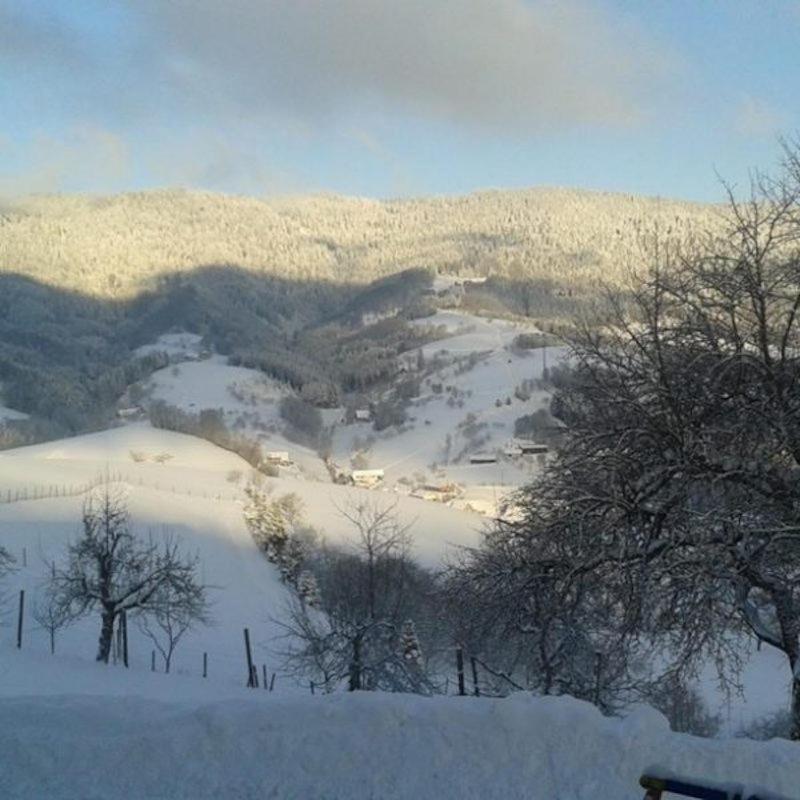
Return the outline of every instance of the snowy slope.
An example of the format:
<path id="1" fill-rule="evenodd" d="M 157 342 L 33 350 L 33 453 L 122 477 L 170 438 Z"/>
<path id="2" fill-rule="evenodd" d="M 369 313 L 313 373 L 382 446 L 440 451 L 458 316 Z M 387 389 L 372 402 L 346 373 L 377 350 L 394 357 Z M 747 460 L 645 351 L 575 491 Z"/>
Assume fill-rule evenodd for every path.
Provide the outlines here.
<path id="1" fill-rule="evenodd" d="M 257 647 L 257 660 L 273 671 L 279 666 L 274 652 L 285 595 L 276 573 L 257 551 L 242 520 L 242 490 L 251 468 L 239 457 L 196 438 L 135 424 L 105 432 L 0 453 L 0 542 L 16 557 L 18 570 L 4 581 L 6 622 L 12 622 L 18 590 L 26 589 L 29 612 L 46 571 L 45 561 L 61 556 L 67 541 L 78 533 L 84 486 L 106 472 L 123 483 L 128 493 L 132 518 L 139 532 L 167 530 L 179 536 L 187 549 L 199 552 L 205 581 L 215 587 L 212 593 L 214 625 L 189 634 L 176 653 L 175 670 L 194 675 L 200 674 L 203 652 L 208 652 L 213 679 L 240 685 L 242 676 L 242 627 L 249 627 Z M 276 494 L 296 493 L 305 504 L 307 521 L 332 541 L 345 541 L 351 532 L 337 510 L 362 499 L 398 503 L 398 514 L 411 523 L 417 555 L 428 564 L 438 564 L 451 545 L 476 542 L 478 517 L 411 498 L 295 479 L 265 479 Z M 86 620 L 59 634 L 58 654 L 91 662 L 98 632 L 96 619 Z M 136 629 L 131 631 L 132 669 L 149 670 L 151 645 Z M 26 623 L 25 652 L 45 654 L 48 646 L 47 633 L 36 629 L 29 613 Z M 16 632 L 12 625 L 0 630 L 0 642 L 10 645 Z M 169 456 L 162 464 L 154 459 Z"/>
<path id="2" fill-rule="evenodd" d="M 478 509 L 492 515 L 505 494 L 531 479 L 541 467 L 534 457 L 508 458 L 501 453 L 513 436 L 516 418 L 549 406 L 549 393 L 535 390 L 527 401 L 514 397 L 514 389 L 524 381 L 541 378 L 544 366 L 560 363 L 564 348 L 552 347 L 544 350 L 518 351 L 511 346 L 518 333 L 536 330 L 522 323 L 481 317 L 457 311 L 442 311 L 420 323 L 443 328 L 444 337 L 421 348 L 426 364 L 442 364 L 438 369 L 427 369 L 420 395 L 408 407 L 409 424 L 377 433 L 370 423 L 343 424 L 344 409 L 323 411 L 325 422 L 333 431 L 331 454 L 337 465 L 348 470 L 357 454 L 372 468 L 384 470 L 384 486 L 398 490 L 413 483 L 456 483 L 463 489 L 456 505 Z M 216 354 L 199 360 L 200 340 L 188 334 L 169 334 L 139 351 L 162 350 L 175 359 L 190 359 L 155 372 L 144 386 L 148 396 L 194 413 L 204 408 L 222 408 L 228 427 L 260 441 L 264 450 L 289 451 L 297 477 L 329 483 L 330 475 L 317 452 L 288 439 L 279 412 L 279 401 L 292 390 L 254 370 L 227 365 L 225 358 Z M 481 450 L 499 455 L 496 464 L 471 465 L 469 456 Z M 465 424 L 470 414 L 477 432 L 477 438 L 468 434 Z M 413 369 L 416 352 L 405 356 Z M 465 363 L 472 354 L 477 361 L 470 368 Z M 444 389 L 437 393 L 433 387 L 438 384 Z"/>
<path id="3" fill-rule="evenodd" d="M 535 390 L 527 401 L 514 397 L 514 389 L 525 380 L 542 378 L 543 366 L 559 363 L 565 354 L 563 348 L 550 347 L 545 350 L 517 351 L 511 346 L 518 333 L 535 330 L 529 326 L 505 320 L 484 318 L 457 311 L 443 311 L 421 321 L 427 325 L 442 326 L 448 334 L 422 348 L 425 363 L 431 364 L 437 359 L 444 365 L 423 379 L 421 395 L 408 407 L 409 425 L 375 434 L 367 424 L 339 426 L 334 437 L 334 458 L 345 465 L 357 451 L 367 457 L 370 468 L 384 469 L 387 485 L 394 485 L 401 480 L 437 483 L 456 483 L 464 490 L 459 502 L 480 501 L 492 514 L 502 497 L 537 474 L 541 464 L 534 458 L 507 458 L 501 452 L 514 435 L 514 423 L 517 418 L 549 406 L 549 394 Z M 469 456 L 478 452 L 492 453 L 498 456 L 497 464 L 471 465 Z M 467 415 L 472 415 L 478 441 L 466 434 Z M 465 361 L 473 354 L 477 363 L 469 368 Z M 444 391 L 436 393 L 433 388 L 438 383 Z"/>
<path id="4" fill-rule="evenodd" d="M 95 696 L 0 697 L 0 794 L 5 800 L 125 798 L 129 800 L 200 800 L 204 798 L 338 800 L 361 798 L 436 800 L 443 798 L 522 800 L 640 800 L 644 791 L 637 784 L 643 771 L 698 780 L 717 786 L 759 793 L 764 800 L 796 797 L 800 774 L 795 742 L 708 741 L 669 732 L 665 719 L 650 709 L 640 707 L 624 720 L 604 719 L 593 706 L 567 698 L 535 698 L 521 694 L 501 701 L 470 698 L 433 698 L 365 693 L 290 697 L 253 691 L 236 699 L 199 704 L 192 695 L 165 702 L 131 696 L 113 699 Z"/>

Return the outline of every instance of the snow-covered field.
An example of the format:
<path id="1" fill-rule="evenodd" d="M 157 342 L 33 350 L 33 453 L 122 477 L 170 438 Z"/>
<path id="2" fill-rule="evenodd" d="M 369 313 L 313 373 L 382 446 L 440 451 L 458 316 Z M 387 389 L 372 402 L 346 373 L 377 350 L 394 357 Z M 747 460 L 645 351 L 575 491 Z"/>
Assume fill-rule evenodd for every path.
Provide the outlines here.
<path id="1" fill-rule="evenodd" d="M 121 481 L 127 490 L 132 519 L 140 533 L 167 531 L 178 535 L 187 549 L 199 552 L 205 582 L 214 586 L 213 625 L 188 634 L 175 655 L 175 671 L 197 676 L 201 669 L 203 652 L 208 652 L 211 674 L 225 682 L 240 683 L 243 669 L 242 628 L 249 627 L 256 644 L 258 661 L 273 671 L 279 667 L 274 654 L 281 629 L 274 620 L 280 618 L 286 598 L 276 572 L 257 551 L 242 519 L 242 490 L 252 469 L 239 457 L 197 438 L 159 430 L 140 423 L 104 432 L 0 453 L 0 542 L 17 558 L 17 571 L 4 581 L 3 589 L 13 601 L 20 589 L 26 589 L 28 608 L 32 609 L 49 560 L 62 556 L 66 542 L 78 533 L 85 485 L 106 473 Z M 346 541 L 351 532 L 338 510 L 364 499 L 396 504 L 399 515 L 412 524 L 415 552 L 426 564 L 439 564 L 450 546 L 476 543 L 479 517 L 413 498 L 293 478 L 263 479 L 276 495 L 295 493 L 303 502 L 306 520 L 331 541 Z M 58 654 L 92 661 L 98 629 L 94 618 L 68 628 L 59 635 Z M 130 631 L 132 668 L 150 668 L 151 645 L 137 630 Z M 47 633 L 28 621 L 25 636 L 25 650 L 45 654 L 48 647 Z M 9 601 L 4 609 L 9 623 L 17 607 Z M 10 642 L 15 632 L 10 624 L 0 636 Z"/>
<path id="2" fill-rule="evenodd" d="M 641 798 L 638 777 L 646 770 L 771 791 L 766 797 L 797 797 L 800 769 L 794 744 L 702 740 L 670 733 L 663 718 L 647 708 L 634 711 L 625 721 L 605 719 L 592 707 L 569 698 L 534 698 L 523 694 L 505 700 L 377 695 L 314 696 L 280 672 L 280 622 L 287 597 L 276 573 L 257 550 L 242 520 L 243 490 L 253 471 L 242 459 L 203 440 L 133 422 L 111 430 L 0 453 L 0 541 L 17 559 L 16 570 L 2 581 L 0 601 L 0 798 L 287 798 L 598 798 Z M 190 411 L 221 407 L 231 427 L 260 437 L 264 449 L 289 450 L 296 467 L 261 481 L 277 495 L 295 493 L 303 502 L 306 520 L 331 541 L 346 541 L 351 533 L 339 510 L 359 500 L 396 504 L 401 519 L 410 522 L 416 556 L 428 566 L 437 566 L 455 546 L 477 543 L 482 517 L 459 509 L 469 504 L 492 513 L 505 494 L 540 469 L 538 460 L 500 458 L 497 464 L 470 465 L 469 453 L 498 451 L 512 437 L 514 419 L 546 405 L 546 394 L 536 391 L 525 402 L 513 397 L 514 387 L 563 356 L 557 348 L 518 353 L 510 345 L 522 328 L 508 322 L 443 311 L 428 321 L 445 326 L 450 335 L 423 348 L 424 362 L 442 364 L 426 376 L 405 428 L 375 435 L 368 424 L 343 425 L 341 409 L 327 412 L 327 424 L 334 424 L 334 459 L 347 465 L 356 452 L 387 473 L 384 485 L 372 491 L 334 484 L 318 454 L 285 439 L 277 405 L 288 389 L 252 370 L 228 366 L 221 357 L 202 352 L 197 337 L 173 334 L 153 345 L 181 361 L 152 375 L 148 394 Z M 175 654 L 172 675 L 150 671 L 152 645 L 134 625 L 130 630 L 130 668 L 94 663 L 99 622 L 91 617 L 58 633 L 56 657 L 50 656 L 48 636 L 31 617 L 50 560 L 60 558 L 68 541 L 77 534 L 87 486 L 105 474 L 124 486 L 135 527 L 143 533 L 169 531 L 201 559 L 203 581 L 213 586 L 213 624 L 189 633 Z M 786 706 L 786 667 L 774 651 L 752 652 L 744 678 L 744 695 L 722 704 L 710 672 L 702 677 L 703 693 L 722 714 L 726 732 L 734 731 L 747 721 Z M 452 505 L 409 497 L 404 479 L 459 483 L 463 492 Z M 250 629 L 257 665 L 277 674 L 274 693 L 244 688 L 246 673 L 242 630 Z M 15 648 L 17 599 L 23 588 L 27 599 L 22 648 Z M 478 444 L 463 431 L 467 413 L 483 440 Z M 481 354 L 468 369 L 457 362 L 473 353 Z M 203 653 L 208 655 L 208 678 L 202 678 Z"/>
<path id="3" fill-rule="evenodd" d="M 559 800 L 641 800 L 638 778 L 645 772 L 701 781 L 708 785 L 754 793 L 767 800 L 796 797 L 800 774 L 796 743 L 703 740 L 670 732 L 663 716 L 642 706 L 621 720 L 604 718 L 593 706 L 568 698 L 536 698 L 522 694 L 501 700 L 470 698 L 427 698 L 369 693 L 291 696 L 244 689 L 202 696 L 201 679 L 176 683 L 171 694 L 164 693 L 167 676 L 149 675 L 122 682 L 119 669 L 88 668 L 74 686 L 70 666 L 47 666 L 15 653 L 3 653 L 0 662 L 0 793 L 4 800 L 106 800 L 238 799 L 349 800 L 356 798 L 389 800 L 458 798 L 488 800 Z M 32 694 L 18 691 L 13 675 L 27 671 L 42 689 Z"/>

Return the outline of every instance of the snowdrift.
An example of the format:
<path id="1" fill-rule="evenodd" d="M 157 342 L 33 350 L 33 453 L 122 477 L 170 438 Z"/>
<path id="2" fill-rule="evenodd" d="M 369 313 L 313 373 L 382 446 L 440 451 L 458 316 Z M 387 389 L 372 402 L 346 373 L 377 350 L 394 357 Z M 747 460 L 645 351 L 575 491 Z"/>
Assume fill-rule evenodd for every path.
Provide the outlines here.
<path id="1" fill-rule="evenodd" d="M 364 694 L 308 697 L 279 697 L 250 692 L 251 698 L 198 706 L 190 702 L 166 703 L 138 698 L 67 696 L 2 698 L 0 704 L 0 795 L 7 800 L 20 798 L 132 800 L 296 798 L 328 800 L 363 798 L 431 800 L 450 798 L 573 800 L 641 800 L 638 778 L 646 770 L 698 779 L 724 787 L 736 785 L 770 798 L 795 798 L 800 781 L 799 745 L 783 741 L 756 743 L 742 740 L 712 741 L 671 733 L 664 718 L 647 707 L 638 708 L 624 720 L 607 719 L 588 704 L 568 698 L 536 698 L 522 695 L 502 700 Z"/>

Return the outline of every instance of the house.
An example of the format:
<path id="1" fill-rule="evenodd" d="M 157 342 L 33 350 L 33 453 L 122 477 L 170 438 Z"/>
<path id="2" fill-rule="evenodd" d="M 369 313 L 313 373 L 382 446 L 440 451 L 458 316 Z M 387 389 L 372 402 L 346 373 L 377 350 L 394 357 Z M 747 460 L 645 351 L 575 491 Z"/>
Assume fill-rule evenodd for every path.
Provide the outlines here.
<path id="1" fill-rule="evenodd" d="M 515 443 L 510 443 L 505 446 L 503 450 L 504 455 L 508 457 L 517 457 L 522 455 L 523 451 L 521 447 Z"/>
<path id="2" fill-rule="evenodd" d="M 355 410 L 354 415 L 356 422 L 369 422 L 372 418 L 372 414 L 370 408 L 360 408 Z"/>
<path id="3" fill-rule="evenodd" d="M 353 470 L 351 474 L 351 478 L 354 485 L 363 488 L 372 488 L 384 480 L 384 469 L 371 469 L 369 470 Z"/>
<path id="4" fill-rule="evenodd" d="M 470 464 L 492 464 L 497 462 L 497 456 L 493 453 L 482 452 L 473 454 L 470 457 Z"/>
<path id="5" fill-rule="evenodd" d="M 449 502 L 461 494 L 462 490 L 459 486 L 453 483 L 444 483 L 440 484 L 425 484 L 417 488 L 412 492 L 412 496 L 429 501 L 446 503 Z"/>
<path id="6" fill-rule="evenodd" d="M 143 409 L 139 406 L 132 406 L 118 409 L 117 412 L 117 418 L 124 420 L 131 420 L 141 418 L 144 414 Z"/>
<path id="7" fill-rule="evenodd" d="M 529 441 L 519 441 L 517 444 L 522 453 L 526 455 L 539 454 L 546 454 L 549 450 L 548 446 L 544 444 L 541 444 Z"/>
<path id="8" fill-rule="evenodd" d="M 264 455 L 264 461 L 270 464 L 286 466 L 291 465 L 291 459 L 288 451 L 267 451 Z"/>

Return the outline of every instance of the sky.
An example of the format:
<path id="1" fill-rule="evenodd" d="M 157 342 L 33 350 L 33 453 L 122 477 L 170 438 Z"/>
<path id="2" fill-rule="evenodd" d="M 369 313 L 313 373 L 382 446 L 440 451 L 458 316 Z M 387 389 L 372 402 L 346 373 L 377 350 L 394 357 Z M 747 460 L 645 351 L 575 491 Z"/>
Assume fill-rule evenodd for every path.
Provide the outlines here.
<path id="1" fill-rule="evenodd" d="M 722 198 L 720 178 L 745 187 L 749 168 L 773 168 L 780 159 L 779 137 L 795 137 L 800 129 L 800 0 L 0 0 L 0 197 L 43 192 L 112 192 L 177 186 L 262 196 L 323 191 L 373 197 L 457 194 L 487 188 L 565 186 L 708 201 Z"/>

